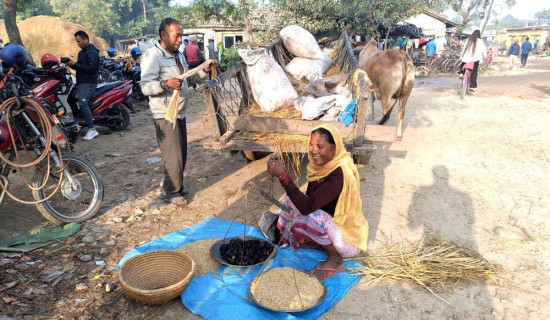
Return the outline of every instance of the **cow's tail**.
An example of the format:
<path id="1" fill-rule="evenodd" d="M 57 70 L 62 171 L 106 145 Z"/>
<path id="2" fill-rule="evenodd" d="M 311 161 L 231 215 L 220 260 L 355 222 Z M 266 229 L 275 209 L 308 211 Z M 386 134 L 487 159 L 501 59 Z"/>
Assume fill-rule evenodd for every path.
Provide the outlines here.
<path id="1" fill-rule="evenodd" d="M 379 120 L 379 125 L 383 125 L 389 118 L 391 114 L 393 109 L 400 98 L 406 79 L 407 73 L 407 65 L 405 60 L 402 67 L 403 71 L 402 82 L 400 87 L 399 92 L 393 104 L 392 105 L 384 115 L 380 121 Z"/>

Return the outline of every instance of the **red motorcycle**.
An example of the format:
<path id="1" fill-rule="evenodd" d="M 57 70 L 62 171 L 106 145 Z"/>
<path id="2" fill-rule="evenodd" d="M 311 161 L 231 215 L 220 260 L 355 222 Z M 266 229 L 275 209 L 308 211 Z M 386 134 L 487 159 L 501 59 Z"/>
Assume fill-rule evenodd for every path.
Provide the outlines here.
<path id="1" fill-rule="evenodd" d="M 74 77 L 65 66 L 61 66 L 57 58 L 50 54 L 46 54 L 42 59 L 43 73 L 36 83 L 31 87 L 30 92 L 45 104 L 48 104 L 50 108 L 54 107 L 58 110 L 57 115 L 61 116 L 65 114 L 70 110 L 77 109 L 74 104 L 78 100 L 74 98 L 77 90 L 73 90 L 76 82 Z M 99 84 L 89 103 L 92 113 L 93 119 L 95 124 L 109 127 L 112 130 L 117 131 L 125 129 L 130 124 L 130 115 L 127 109 L 135 112 L 134 108 L 129 100 L 132 93 L 132 81 L 117 81 L 112 83 Z M 85 120 L 81 119 L 76 120 L 72 119 L 66 120 L 60 119 L 65 127 L 76 126 L 81 127 L 86 125 Z"/>
<path id="2" fill-rule="evenodd" d="M 93 164 L 83 158 L 72 155 L 72 147 L 56 116 L 35 97 L 27 96 L 28 92 L 27 88 L 22 80 L 12 73 L 13 67 L 0 83 L 0 95 L 3 101 L 0 107 L 0 172 L 0 207 L 6 195 L 17 201 L 26 204 L 35 204 L 43 216 L 54 222 L 78 222 L 86 220 L 94 216 L 101 207 L 104 191 L 100 176 Z M 33 201 L 26 201 L 18 199 L 8 191 L 9 183 L 8 174 L 16 169 L 22 172 L 21 176 L 32 190 Z M 25 177 L 24 170 L 31 167 L 35 167 L 34 175 L 29 183 Z"/>

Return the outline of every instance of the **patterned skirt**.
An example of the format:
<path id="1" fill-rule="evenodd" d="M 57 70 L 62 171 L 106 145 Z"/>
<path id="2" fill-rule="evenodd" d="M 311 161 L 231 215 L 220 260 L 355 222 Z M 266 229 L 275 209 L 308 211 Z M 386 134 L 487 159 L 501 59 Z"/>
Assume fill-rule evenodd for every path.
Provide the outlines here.
<path id="1" fill-rule="evenodd" d="M 362 251 L 348 242 L 343 236 L 336 224 L 332 221 L 332 217 L 324 211 L 319 209 L 308 215 L 302 215 L 287 196 L 284 201 L 285 206 L 292 208 L 291 212 L 287 212 L 279 209 L 279 218 L 277 224 L 278 229 L 281 231 L 281 241 L 292 246 L 296 249 L 300 247 L 300 244 L 308 241 L 323 246 L 328 246 L 333 245 L 342 258 L 348 258 L 356 256 Z"/>

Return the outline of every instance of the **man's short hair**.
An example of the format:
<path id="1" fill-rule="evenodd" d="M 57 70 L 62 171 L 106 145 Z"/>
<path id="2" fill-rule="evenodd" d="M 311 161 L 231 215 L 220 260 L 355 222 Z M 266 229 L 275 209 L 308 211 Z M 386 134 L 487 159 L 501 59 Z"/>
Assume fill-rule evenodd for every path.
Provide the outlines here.
<path id="1" fill-rule="evenodd" d="M 80 38 L 89 40 L 89 36 L 88 35 L 85 31 L 81 30 L 80 30 L 75 33 L 74 32 L 74 37 L 75 37 L 79 36 Z"/>
<path id="2" fill-rule="evenodd" d="M 159 27 L 159 38 L 161 35 L 162 31 L 166 31 L 166 30 L 170 25 L 175 24 L 181 25 L 178 21 L 172 18 L 166 18 L 164 19 L 163 19 Z"/>
<path id="3" fill-rule="evenodd" d="M 529 39 L 529 37 L 526 37 L 526 41 L 530 40 Z"/>

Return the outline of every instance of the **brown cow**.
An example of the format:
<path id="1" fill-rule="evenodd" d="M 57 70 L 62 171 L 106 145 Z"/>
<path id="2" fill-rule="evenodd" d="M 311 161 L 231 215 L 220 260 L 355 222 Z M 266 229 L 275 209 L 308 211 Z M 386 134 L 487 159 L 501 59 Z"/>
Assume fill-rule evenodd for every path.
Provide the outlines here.
<path id="1" fill-rule="evenodd" d="M 404 116 L 405 106 L 413 87 L 415 70 L 413 63 L 407 53 L 398 49 L 394 49 L 386 51 L 379 51 L 377 41 L 371 40 L 367 44 L 359 54 L 359 62 L 360 68 L 366 72 L 369 78 L 369 86 L 374 92 L 375 98 L 381 101 L 384 113 L 384 115 L 378 124 L 384 124 L 390 116 L 393 108 L 399 99 L 399 105 L 397 135 L 398 140 L 402 140 L 402 121 Z M 397 100 L 390 106 L 390 101 L 392 98 Z"/>

